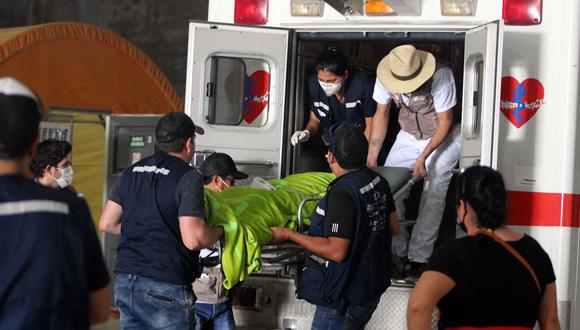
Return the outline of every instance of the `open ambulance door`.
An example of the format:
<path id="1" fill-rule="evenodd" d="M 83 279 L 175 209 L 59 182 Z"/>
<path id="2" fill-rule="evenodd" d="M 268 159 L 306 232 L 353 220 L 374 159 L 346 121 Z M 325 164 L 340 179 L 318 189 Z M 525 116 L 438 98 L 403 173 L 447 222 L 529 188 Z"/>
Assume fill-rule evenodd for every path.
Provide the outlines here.
<path id="1" fill-rule="evenodd" d="M 466 33 L 465 40 L 464 73 L 462 119 L 462 134 L 460 161 L 460 169 L 479 164 L 497 168 L 500 95 L 501 83 L 500 79 L 503 42 L 503 21 L 499 20 L 471 29 Z"/>
<path id="2" fill-rule="evenodd" d="M 189 27 L 188 59 L 187 68 L 185 111 L 193 120 L 195 124 L 204 128 L 205 134 L 196 138 L 196 150 L 202 155 L 212 151 L 228 153 L 234 160 L 239 170 L 263 177 L 280 177 L 283 172 L 285 106 L 290 31 L 285 29 L 240 26 L 191 21 Z M 197 166 L 201 157 L 196 157 Z"/>

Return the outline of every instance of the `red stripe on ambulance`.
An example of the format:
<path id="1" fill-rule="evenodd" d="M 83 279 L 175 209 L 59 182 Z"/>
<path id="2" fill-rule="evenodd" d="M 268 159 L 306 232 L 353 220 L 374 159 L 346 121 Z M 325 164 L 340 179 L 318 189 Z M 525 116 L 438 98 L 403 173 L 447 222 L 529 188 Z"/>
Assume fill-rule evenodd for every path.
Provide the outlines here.
<path id="1" fill-rule="evenodd" d="M 580 194 L 545 193 L 535 192 L 508 191 L 507 199 L 507 213 L 507 222 L 509 225 L 526 226 L 544 226 L 567 227 L 580 227 Z"/>

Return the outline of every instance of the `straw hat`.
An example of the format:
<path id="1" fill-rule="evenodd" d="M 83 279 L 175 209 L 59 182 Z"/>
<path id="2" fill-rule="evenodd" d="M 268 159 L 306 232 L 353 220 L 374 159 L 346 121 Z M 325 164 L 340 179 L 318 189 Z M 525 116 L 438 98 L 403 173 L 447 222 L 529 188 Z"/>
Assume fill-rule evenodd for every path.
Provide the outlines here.
<path id="1" fill-rule="evenodd" d="M 391 92 L 396 93 L 409 93 L 416 90 L 434 74 L 436 63 L 434 56 L 429 52 L 418 50 L 412 45 L 403 45 L 393 49 L 389 54 L 382 59 L 377 68 L 377 77 L 380 83 Z"/>

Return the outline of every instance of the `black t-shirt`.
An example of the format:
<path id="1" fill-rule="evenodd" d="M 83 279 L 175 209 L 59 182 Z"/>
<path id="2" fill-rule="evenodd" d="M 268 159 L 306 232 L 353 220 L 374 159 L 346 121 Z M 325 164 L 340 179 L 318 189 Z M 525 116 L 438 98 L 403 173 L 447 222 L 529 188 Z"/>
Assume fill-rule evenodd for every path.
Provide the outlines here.
<path id="1" fill-rule="evenodd" d="M 89 294 L 106 286 L 109 280 L 95 228 L 87 205 L 84 200 L 69 193 L 42 186 L 22 176 L 0 176 L 0 329 L 89 329 Z"/>
<path id="2" fill-rule="evenodd" d="M 178 284 L 192 284 L 197 269 L 198 251 L 189 250 L 183 243 L 180 228 L 180 217 L 205 218 L 203 184 L 201 174 L 182 160 L 164 152 L 159 152 L 136 163 L 124 171 L 109 198 L 122 207 L 122 218 L 121 237 L 117 251 L 116 273 L 136 274 L 150 278 L 160 282 Z"/>
<path id="3" fill-rule="evenodd" d="M 178 184 L 175 192 L 174 192 L 177 205 L 178 205 L 178 216 L 190 216 L 204 218 L 205 216 L 204 205 L 203 182 L 202 178 L 198 171 L 192 168 L 192 170 L 183 175 Z M 118 179 L 115 184 L 110 194 L 109 199 L 114 202 L 122 206 L 123 204 L 123 197 L 120 191 L 120 185 L 121 179 Z M 199 187 L 203 188 L 200 191 Z"/>
<path id="4" fill-rule="evenodd" d="M 339 188 L 334 188 L 330 190 L 327 200 L 327 207 L 325 219 L 325 231 L 331 236 L 343 238 L 351 240 L 353 239 L 356 219 L 356 209 L 353 200 L 347 192 Z"/>
<path id="5" fill-rule="evenodd" d="M 537 319 L 541 297 L 530 273 L 514 256 L 498 243 L 486 236 L 476 235 L 447 242 L 436 251 L 425 269 L 440 272 L 455 280 L 456 286 L 438 302 L 441 313 L 439 328 L 443 329 L 451 327 L 469 326 L 473 327 L 510 326 L 533 327 Z M 522 255 L 532 267 L 538 278 L 543 293 L 546 285 L 555 282 L 555 276 L 549 256 L 532 237 L 525 235 L 522 239 L 508 243 Z"/>

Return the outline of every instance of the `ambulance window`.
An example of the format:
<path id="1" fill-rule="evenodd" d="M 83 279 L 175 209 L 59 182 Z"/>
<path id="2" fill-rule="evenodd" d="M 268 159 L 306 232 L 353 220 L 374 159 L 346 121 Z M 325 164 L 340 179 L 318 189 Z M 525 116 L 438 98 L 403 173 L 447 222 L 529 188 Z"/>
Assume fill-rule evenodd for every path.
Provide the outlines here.
<path id="1" fill-rule="evenodd" d="M 208 124 L 233 126 L 260 127 L 265 125 L 268 119 L 269 101 L 270 68 L 267 62 L 261 59 L 218 56 L 213 56 L 208 58 L 205 65 L 204 118 Z"/>

